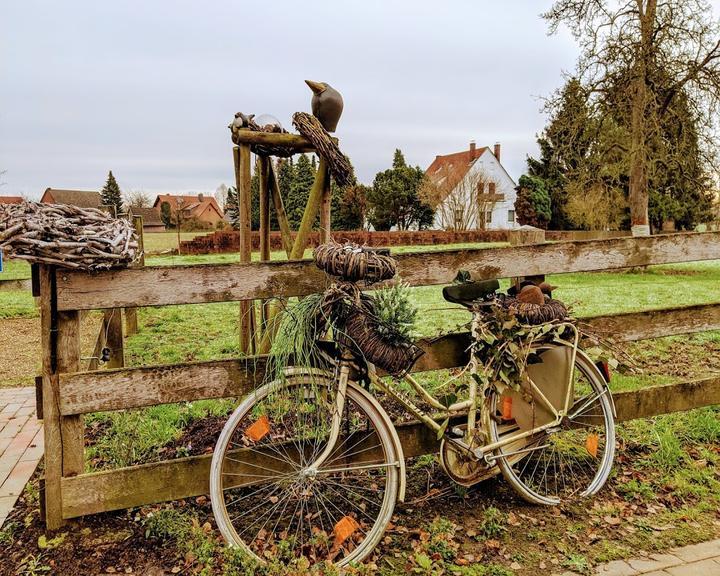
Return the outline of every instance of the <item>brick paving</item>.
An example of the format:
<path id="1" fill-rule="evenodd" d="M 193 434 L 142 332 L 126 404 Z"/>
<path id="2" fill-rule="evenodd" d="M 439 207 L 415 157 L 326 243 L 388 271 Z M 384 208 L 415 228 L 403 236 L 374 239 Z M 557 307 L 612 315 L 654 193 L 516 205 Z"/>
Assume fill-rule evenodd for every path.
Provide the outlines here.
<path id="1" fill-rule="evenodd" d="M 594 574 L 598 576 L 720 576 L 720 539 L 670 550 L 664 554 L 653 554 L 640 558 L 614 561 L 596 568 Z M 572 572 L 566 572 L 558 576 L 579 576 Z"/>
<path id="2" fill-rule="evenodd" d="M 36 419 L 35 406 L 35 389 L 31 387 L 23 388 L 0 388 L 0 527 L 1 527 L 36 468 L 43 454 L 43 439 L 42 423 Z"/>

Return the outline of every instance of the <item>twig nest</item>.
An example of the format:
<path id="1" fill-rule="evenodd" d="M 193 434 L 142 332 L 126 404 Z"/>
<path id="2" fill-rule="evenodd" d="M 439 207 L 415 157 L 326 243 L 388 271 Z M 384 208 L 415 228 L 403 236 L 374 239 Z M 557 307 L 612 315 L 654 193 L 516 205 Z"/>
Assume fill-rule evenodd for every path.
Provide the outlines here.
<path id="1" fill-rule="evenodd" d="M 97 270 L 129 266 L 139 255 L 137 237 L 133 226 L 129 221 L 112 217 L 98 209 L 64 205 L 24 202 L 10 205 L 0 204 L 0 247 L 10 257 L 36 263 L 49 264 L 67 268 L 85 270 Z"/>
<path id="2" fill-rule="evenodd" d="M 520 298 L 506 297 L 502 302 L 503 306 L 515 314 L 519 319 L 527 324 L 537 325 L 554 321 L 562 321 L 568 319 L 568 312 L 566 307 L 561 301 L 549 298 L 541 294 L 543 299 L 541 304 L 536 302 L 534 292 L 532 295 L 528 293 L 526 297 L 528 300 L 524 301 Z"/>
<path id="3" fill-rule="evenodd" d="M 330 275 L 339 277 L 348 282 L 356 282 L 362 280 L 369 284 L 391 279 L 396 275 L 396 261 L 389 256 L 382 255 L 371 249 L 352 243 L 341 244 L 332 242 L 316 247 L 313 254 L 316 265 Z"/>
<path id="4" fill-rule="evenodd" d="M 391 342 L 381 336 L 378 321 L 369 314 L 358 308 L 352 311 L 347 317 L 344 326 L 345 338 L 357 347 L 365 359 L 395 376 L 400 376 L 410 370 L 419 357 L 424 353 L 422 349 L 410 342 L 399 339 Z"/>
<path id="5" fill-rule="evenodd" d="M 317 118 L 310 114 L 303 112 L 298 112 L 293 115 L 292 123 L 303 136 L 312 143 L 319 155 L 326 160 L 330 171 L 338 186 L 343 187 L 352 184 L 355 178 L 352 166 L 348 158 L 344 155 Z"/>

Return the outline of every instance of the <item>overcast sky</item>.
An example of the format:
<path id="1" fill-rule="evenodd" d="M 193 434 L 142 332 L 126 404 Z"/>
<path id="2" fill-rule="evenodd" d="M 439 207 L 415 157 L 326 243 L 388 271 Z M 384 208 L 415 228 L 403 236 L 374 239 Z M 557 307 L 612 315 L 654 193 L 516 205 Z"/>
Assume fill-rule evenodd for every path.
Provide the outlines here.
<path id="1" fill-rule="evenodd" d="M 289 129 L 292 112 L 309 109 L 311 94 L 303 79 L 326 81 L 342 92 L 346 107 L 336 133 L 362 181 L 370 184 L 376 172 L 389 167 L 394 148 L 402 148 L 408 162 L 426 168 L 436 155 L 462 150 L 474 138 L 480 146 L 501 142 L 503 163 L 515 180 L 524 172 L 526 154 L 536 154 L 535 134 L 544 126 L 541 98 L 562 84 L 562 72 L 573 69 L 578 50 L 567 31 L 550 38 L 539 14 L 551 4 L 550 0 L 347 1 L 133 1 L 18 1 L 4 3 L 0 25 L 0 169 L 6 170 L 0 194 L 38 197 L 46 187 L 99 190 L 111 168 L 123 190 L 155 192 L 212 191 L 221 183 L 233 184 L 230 132 L 226 127 L 236 111 L 273 114 Z"/>

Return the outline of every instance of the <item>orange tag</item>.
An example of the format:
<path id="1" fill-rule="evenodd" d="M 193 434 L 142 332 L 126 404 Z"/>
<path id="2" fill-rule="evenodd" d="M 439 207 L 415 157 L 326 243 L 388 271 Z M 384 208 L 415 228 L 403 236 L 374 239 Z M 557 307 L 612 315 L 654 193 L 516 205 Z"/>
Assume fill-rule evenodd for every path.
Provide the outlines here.
<path id="1" fill-rule="evenodd" d="M 350 516 L 345 516 L 337 522 L 334 528 L 335 540 L 335 546 L 338 546 L 350 537 L 360 526 L 354 518 Z"/>
<path id="2" fill-rule="evenodd" d="M 245 435 L 253 441 L 256 442 L 263 438 L 270 430 L 270 424 L 269 420 L 267 416 L 264 415 L 246 429 Z"/>
<path id="3" fill-rule="evenodd" d="M 502 396 L 502 419 L 507 420 L 512 420 L 512 396 Z"/>
<path id="4" fill-rule="evenodd" d="M 597 457 L 599 438 L 597 434 L 589 434 L 586 440 L 586 448 L 588 452 L 591 456 L 595 458 Z"/>

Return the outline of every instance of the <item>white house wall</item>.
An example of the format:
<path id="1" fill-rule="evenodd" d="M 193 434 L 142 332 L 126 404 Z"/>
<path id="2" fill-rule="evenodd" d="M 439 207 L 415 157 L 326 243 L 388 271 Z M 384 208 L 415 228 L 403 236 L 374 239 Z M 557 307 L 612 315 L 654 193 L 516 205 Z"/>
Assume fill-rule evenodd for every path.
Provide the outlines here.
<path id="1" fill-rule="evenodd" d="M 504 200 L 496 203 L 493 208 L 492 221 L 484 227 L 488 230 L 512 229 L 519 227 L 515 218 L 514 222 L 508 222 L 508 213 L 515 210 L 514 206 L 516 198 L 516 184 L 507 173 L 490 149 L 486 148 L 467 173 L 465 179 L 477 179 L 477 173 L 481 172 L 486 182 L 486 194 L 487 192 L 487 181 L 496 182 L 496 194 L 504 194 Z M 468 205 L 475 200 L 468 198 L 459 198 L 461 193 L 458 189 L 462 190 L 463 186 L 459 185 L 451 194 L 456 198 L 455 205 Z M 441 210 L 437 210 L 435 218 L 435 228 L 440 230 L 444 227 L 440 216 Z M 474 215 L 469 223 L 468 229 L 478 229 Z M 442 203 L 447 206 L 450 201 L 447 199 Z"/>

